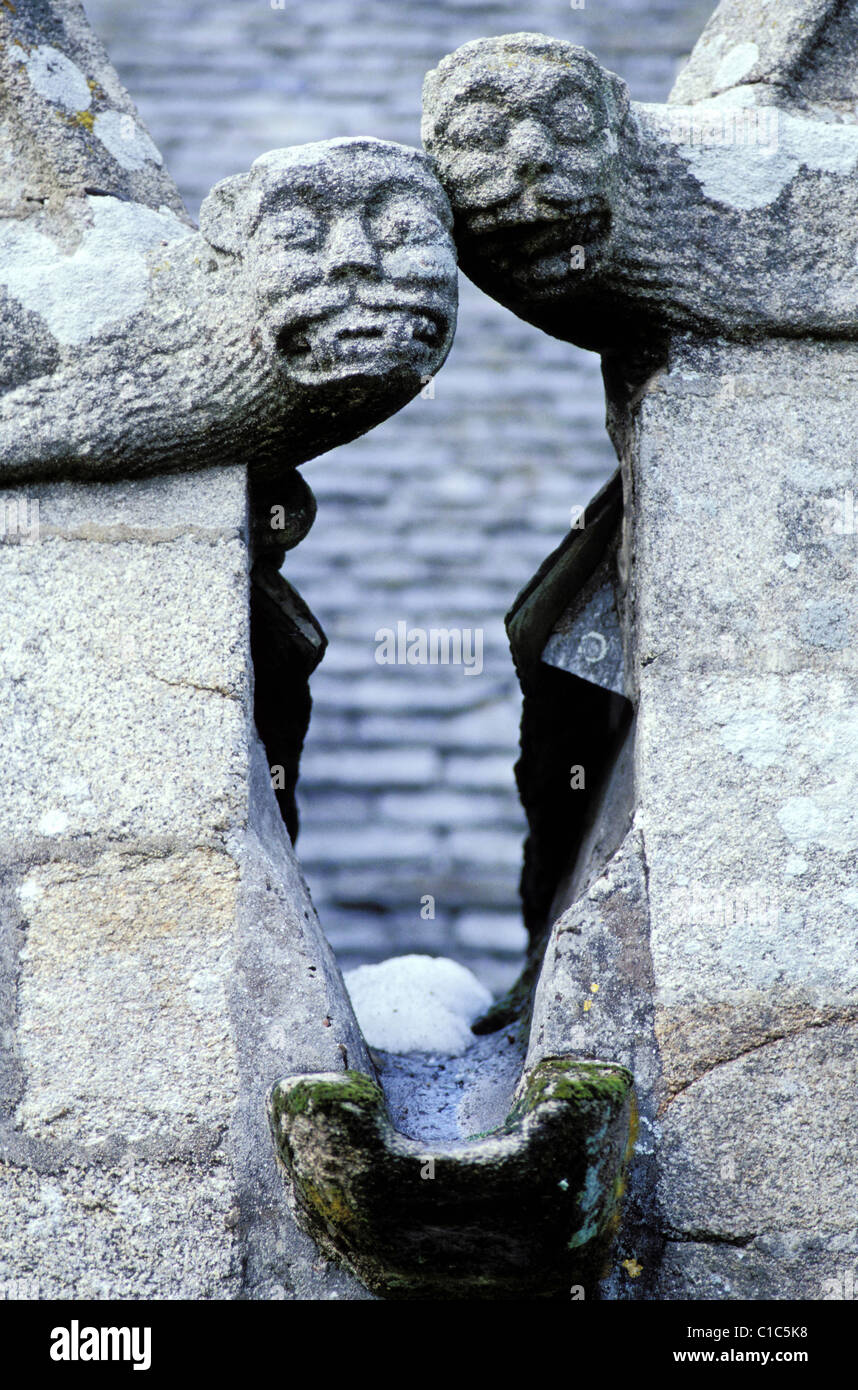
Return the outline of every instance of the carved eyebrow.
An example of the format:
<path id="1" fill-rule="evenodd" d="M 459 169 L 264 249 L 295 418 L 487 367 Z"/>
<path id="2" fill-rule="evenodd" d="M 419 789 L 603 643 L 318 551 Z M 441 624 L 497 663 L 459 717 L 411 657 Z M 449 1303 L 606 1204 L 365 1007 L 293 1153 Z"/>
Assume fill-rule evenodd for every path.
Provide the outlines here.
<path id="1" fill-rule="evenodd" d="M 444 95 L 443 100 L 445 106 L 455 108 L 462 104 L 481 100 L 500 103 L 504 101 L 505 95 L 503 88 L 497 83 L 484 75 L 480 75 L 462 87 L 457 88 L 454 92 Z M 441 117 L 441 121 L 449 118 L 446 113 Z"/>
<path id="2" fill-rule="evenodd" d="M 450 99 L 435 121 L 435 134 L 444 134 L 453 120 L 461 116 L 468 106 L 478 103 L 494 106 L 501 111 L 509 104 L 502 90 L 495 86 L 489 86 L 484 80 L 468 89 L 456 92 Z"/>
<path id="3" fill-rule="evenodd" d="M 483 73 L 450 94 L 443 97 L 443 108 L 436 122 L 436 132 L 443 132 L 464 106 L 472 103 L 483 102 L 505 108 L 520 109 L 527 104 L 526 94 L 505 89 L 502 83 Z M 604 109 L 600 75 L 596 69 L 558 67 L 554 72 L 543 67 L 539 74 L 543 78 L 550 73 L 548 83 L 540 83 L 542 99 L 548 94 L 556 99 L 571 96 Z M 505 70 L 499 70 L 498 77 L 505 76 Z"/>
<path id="4" fill-rule="evenodd" d="M 421 182 L 417 183 L 408 179 L 392 175 L 362 200 L 373 214 L 392 198 L 401 197 L 408 198 L 416 205 L 425 207 L 440 218 L 445 223 L 449 221 L 449 213 L 440 190 L 436 192 L 431 188 Z"/>
<path id="5" fill-rule="evenodd" d="M 340 215 L 350 210 L 376 215 L 387 201 L 398 196 L 407 197 L 417 205 L 421 205 L 449 231 L 452 225 L 452 216 L 441 189 L 407 174 L 387 171 L 372 188 L 350 190 L 346 184 L 336 204 L 331 201 L 329 187 L 324 179 L 319 183 L 308 182 L 305 177 L 295 183 L 285 182 L 270 192 L 254 226 L 267 217 L 275 217 L 295 211 L 308 213 L 329 225 Z"/>
<path id="6" fill-rule="evenodd" d="M 297 210 L 313 213 L 321 212 L 320 199 L 321 189 L 312 185 L 287 183 L 279 186 L 270 192 L 264 203 L 261 216 L 276 215 Z"/>
<path id="7" fill-rule="evenodd" d="M 556 94 L 574 96 L 586 101 L 594 97 L 601 98 L 601 85 L 593 82 L 589 83 L 580 76 L 574 76 L 568 73 L 562 73 L 552 86 L 551 90 Z"/>

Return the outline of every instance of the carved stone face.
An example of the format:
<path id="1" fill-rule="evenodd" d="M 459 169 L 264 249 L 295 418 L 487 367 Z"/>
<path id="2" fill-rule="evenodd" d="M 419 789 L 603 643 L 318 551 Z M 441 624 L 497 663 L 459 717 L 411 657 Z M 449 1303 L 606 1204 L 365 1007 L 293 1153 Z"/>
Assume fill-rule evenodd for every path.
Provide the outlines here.
<path id="1" fill-rule="evenodd" d="M 203 205 L 200 229 L 213 246 L 240 255 L 253 284 L 260 334 L 273 349 L 289 381 L 308 388 L 407 377 L 417 383 L 437 370 L 449 349 L 456 322 L 456 261 L 449 204 L 424 155 L 400 145 L 368 139 L 323 142 L 272 152 L 257 159 L 249 172 L 218 185 Z"/>
<path id="2" fill-rule="evenodd" d="M 544 302 L 576 295 L 597 271 L 609 247 L 613 212 L 619 187 L 618 134 L 629 105 L 624 85 L 583 49 L 538 35 L 521 34 L 466 44 L 428 74 L 424 90 L 423 140 L 453 205 L 462 265 L 485 288 L 511 304 Z"/>

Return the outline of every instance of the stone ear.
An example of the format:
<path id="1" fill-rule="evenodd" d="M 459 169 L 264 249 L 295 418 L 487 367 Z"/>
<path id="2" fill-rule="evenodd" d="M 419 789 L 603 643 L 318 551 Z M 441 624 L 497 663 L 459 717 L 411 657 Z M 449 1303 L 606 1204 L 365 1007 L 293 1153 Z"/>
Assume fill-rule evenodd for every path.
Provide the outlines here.
<path id="1" fill-rule="evenodd" d="M 213 248 L 240 256 L 258 221 L 260 196 L 250 173 L 244 173 L 223 180 L 214 186 L 202 203 L 200 211 L 200 231 Z"/>
<path id="2" fill-rule="evenodd" d="M 629 90 L 625 82 L 615 74 L 605 70 L 605 76 L 607 80 L 607 91 L 606 96 L 608 112 L 612 125 L 619 129 L 624 124 L 629 113 L 631 103 Z"/>

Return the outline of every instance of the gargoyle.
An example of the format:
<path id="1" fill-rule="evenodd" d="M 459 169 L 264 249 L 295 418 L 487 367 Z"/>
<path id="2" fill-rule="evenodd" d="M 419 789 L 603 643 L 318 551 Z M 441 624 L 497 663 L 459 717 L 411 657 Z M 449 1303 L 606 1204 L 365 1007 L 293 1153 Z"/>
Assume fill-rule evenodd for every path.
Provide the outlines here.
<path id="1" fill-rule="evenodd" d="M 225 460 L 279 473 L 362 433 L 401 408 L 442 364 L 453 338 L 456 308 L 456 267 L 448 202 L 424 155 L 403 145 L 364 138 L 334 140 L 268 152 L 247 172 L 219 183 L 202 203 L 200 231 L 193 231 L 166 205 L 157 210 L 98 189 L 67 195 L 58 211 L 48 199 L 39 212 L 9 216 L 0 229 L 0 362 L 6 365 L 0 408 L 0 482 L 63 477 L 105 479 L 204 466 Z"/>
<path id="2" fill-rule="evenodd" d="M 858 272 L 855 237 L 832 234 L 832 207 L 839 227 L 854 226 L 858 215 L 858 127 L 827 123 L 753 102 L 777 100 L 776 89 L 749 86 L 687 107 L 632 104 L 625 84 L 583 48 L 539 34 L 521 33 L 470 42 L 448 56 L 425 78 L 423 138 L 453 206 L 461 267 L 480 287 L 521 317 L 559 338 L 605 353 L 631 354 L 674 329 L 738 338 L 808 334 L 850 338 L 858 335 Z"/>

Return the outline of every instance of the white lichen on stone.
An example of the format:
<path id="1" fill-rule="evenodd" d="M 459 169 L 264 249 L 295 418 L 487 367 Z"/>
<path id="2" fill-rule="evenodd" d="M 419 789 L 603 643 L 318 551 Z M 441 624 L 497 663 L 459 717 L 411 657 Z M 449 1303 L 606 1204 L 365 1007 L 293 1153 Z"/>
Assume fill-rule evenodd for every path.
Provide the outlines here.
<path id="1" fill-rule="evenodd" d="M 69 817 L 65 812 L 59 809 L 52 809 L 45 812 L 38 822 L 37 828 L 40 833 L 48 835 L 61 834 L 69 827 Z"/>
<path id="2" fill-rule="evenodd" d="M 760 52 L 757 44 L 753 42 L 745 42 L 733 46 L 722 56 L 715 73 L 713 85 L 717 88 L 730 87 L 740 82 L 748 75 L 759 60 Z"/>
<path id="3" fill-rule="evenodd" d="M 27 55 L 24 63 L 30 83 L 36 92 L 44 99 L 60 105 L 68 112 L 87 110 L 91 104 L 92 94 L 85 75 L 64 53 L 52 46 L 45 44 L 33 48 Z"/>
<path id="4" fill-rule="evenodd" d="M 160 166 L 163 162 L 160 152 L 145 130 L 138 124 L 130 114 L 109 110 L 96 114 L 93 124 L 93 132 L 121 167 L 129 171 L 136 171 L 143 168 L 146 162 L 150 161 Z"/>
<path id="5" fill-rule="evenodd" d="M 108 196 L 88 198 L 94 221 L 71 256 L 63 254 L 51 239 L 25 222 L 7 221 L 0 229 L 0 282 L 23 307 L 42 316 L 54 337 L 62 344 L 80 345 L 110 327 L 131 318 L 146 303 L 149 281 L 146 253 L 163 243 L 189 236 L 189 229 L 166 207 L 158 211 Z"/>
<path id="6" fill-rule="evenodd" d="M 786 754 L 787 732 L 778 718 L 767 711 L 750 709 L 738 712 L 728 720 L 721 733 L 721 739 L 728 751 L 738 756 L 753 768 L 764 769 L 784 761 Z"/>
<path id="7" fill-rule="evenodd" d="M 772 122 L 772 136 L 754 143 L 749 141 L 738 147 L 735 142 L 707 140 L 698 143 L 677 141 L 675 147 L 708 197 L 726 207 L 747 211 L 771 205 L 802 169 L 844 176 L 852 174 L 858 164 L 858 130 L 855 126 L 825 124 L 778 111 Z M 688 121 L 700 124 L 709 112 L 722 122 L 729 109 L 722 103 L 702 102 L 688 109 Z M 670 108 L 670 121 L 680 123 L 684 108 Z M 737 103 L 737 111 L 745 109 Z"/>

